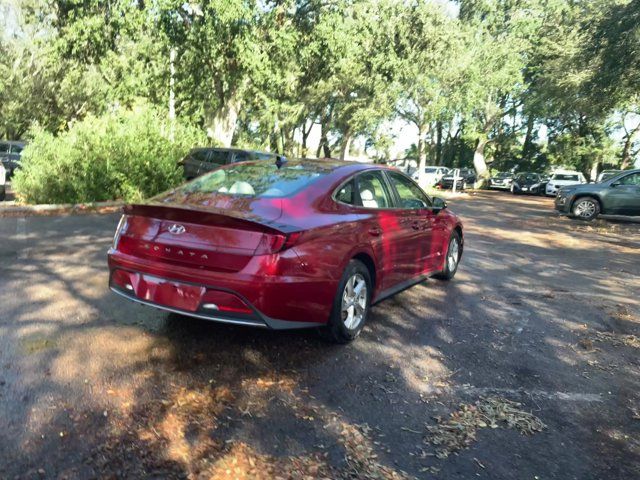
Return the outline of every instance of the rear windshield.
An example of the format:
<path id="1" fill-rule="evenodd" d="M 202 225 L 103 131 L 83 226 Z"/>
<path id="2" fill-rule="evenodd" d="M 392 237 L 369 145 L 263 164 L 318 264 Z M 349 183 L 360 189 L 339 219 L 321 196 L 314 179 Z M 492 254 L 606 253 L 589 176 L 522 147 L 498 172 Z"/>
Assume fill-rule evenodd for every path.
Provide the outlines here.
<path id="1" fill-rule="evenodd" d="M 235 164 L 228 168 L 218 169 L 176 189 L 176 193 L 190 194 L 197 193 L 219 193 L 236 196 L 271 198 L 287 197 L 296 193 L 330 172 L 331 168 L 313 164 L 290 164 L 286 163 L 279 168 L 275 163 L 255 163 Z"/>
<path id="2" fill-rule="evenodd" d="M 579 181 L 579 177 L 578 175 L 564 174 L 554 174 L 552 178 L 554 180 L 575 181 Z"/>

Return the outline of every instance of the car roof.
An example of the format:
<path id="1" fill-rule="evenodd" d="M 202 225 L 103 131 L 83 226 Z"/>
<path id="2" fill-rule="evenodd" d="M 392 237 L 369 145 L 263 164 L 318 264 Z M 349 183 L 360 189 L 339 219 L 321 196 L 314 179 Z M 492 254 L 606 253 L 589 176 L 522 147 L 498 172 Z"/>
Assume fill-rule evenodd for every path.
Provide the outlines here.
<path id="1" fill-rule="evenodd" d="M 274 152 L 269 152 L 249 149 L 245 149 L 232 147 L 196 147 L 191 149 L 191 151 L 212 150 L 210 151 L 241 152 L 256 153 L 277 156 L 282 155 Z"/>
<path id="2" fill-rule="evenodd" d="M 26 142 L 22 141 L 16 141 L 4 140 L 0 140 L 0 143 L 12 145 L 23 146 L 27 145 L 26 144 Z"/>

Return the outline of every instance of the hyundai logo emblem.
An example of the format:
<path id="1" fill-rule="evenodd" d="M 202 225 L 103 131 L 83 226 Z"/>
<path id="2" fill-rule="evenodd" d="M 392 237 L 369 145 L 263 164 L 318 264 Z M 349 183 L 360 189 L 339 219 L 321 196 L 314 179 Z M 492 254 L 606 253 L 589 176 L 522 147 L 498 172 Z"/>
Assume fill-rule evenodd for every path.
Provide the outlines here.
<path id="1" fill-rule="evenodd" d="M 184 226 L 177 224 L 172 224 L 168 229 L 169 232 L 175 235 L 179 235 L 185 233 L 186 230 Z"/>

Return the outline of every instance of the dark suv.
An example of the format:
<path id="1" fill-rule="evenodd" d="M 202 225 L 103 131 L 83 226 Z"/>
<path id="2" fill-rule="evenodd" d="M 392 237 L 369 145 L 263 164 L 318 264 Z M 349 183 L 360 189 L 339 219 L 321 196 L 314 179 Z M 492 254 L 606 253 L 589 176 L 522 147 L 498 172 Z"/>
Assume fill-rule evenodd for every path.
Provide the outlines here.
<path id="1" fill-rule="evenodd" d="M 600 214 L 635 216 L 640 216 L 640 169 L 623 171 L 615 176 L 599 183 L 565 186 L 560 188 L 555 199 L 555 207 L 560 213 L 584 220 L 592 220 Z"/>
<path id="2" fill-rule="evenodd" d="M 227 164 L 253 160 L 268 160 L 275 161 L 279 158 L 284 160 L 283 156 L 272 153 L 229 148 L 219 148 L 198 148 L 192 149 L 189 153 L 179 164 L 183 166 L 184 170 L 184 177 L 189 180 L 221 166 Z"/>
<path id="3" fill-rule="evenodd" d="M 20 166 L 21 153 L 26 143 L 19 141 L 0 141 L 0 161 L 5 169 L 7 178 L 10 178 L 13 174 L 16 168 Z"/>
<path id="4" fill-rule="evenodd" d="M 475 170 L 465 168 L 459 169 L 459 176 L 455 178 L 456 182 L 456 189 L 461 190 L 473 185 L 476 181 L 476 175 Z M 451 169 L 447 174 L 442 177 L 436 186 L 442 189 L 452 189 L 453 187 L 455 170 Z"/>

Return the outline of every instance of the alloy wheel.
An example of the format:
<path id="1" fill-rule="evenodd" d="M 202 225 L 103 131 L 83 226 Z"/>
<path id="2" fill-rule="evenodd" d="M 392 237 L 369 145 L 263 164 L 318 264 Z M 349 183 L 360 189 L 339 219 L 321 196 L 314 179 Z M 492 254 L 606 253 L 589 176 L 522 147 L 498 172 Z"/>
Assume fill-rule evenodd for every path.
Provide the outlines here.
<path id="1" fill-rule="evenodd" d="M 459 260 L 459 243 L 457 237 L 453 236 L 450 242 L 447 255 L 447 265 L 450 272 L 454 272 L 456 268 L 457 264 Z"/>
<path id="2" fill-rule="evenodd" d="M 596 211 L 596 207 L 593 201 L 585 200 L 578 203 L 575 208 L 575 212 L 576 216 L 583 218 L 590 218 L 594 215 Z"/>
<path id="3" fill-rule="evenodd" d="M 355 330 L 363 321 L 367 305 L 368 299 L 367 285 L 364 276 L 359 273 L 354 273 L 347 281 L 345 285 L 342 297 L 341 313 L 341 317 L 344 324 L 349 330 Z"/>

